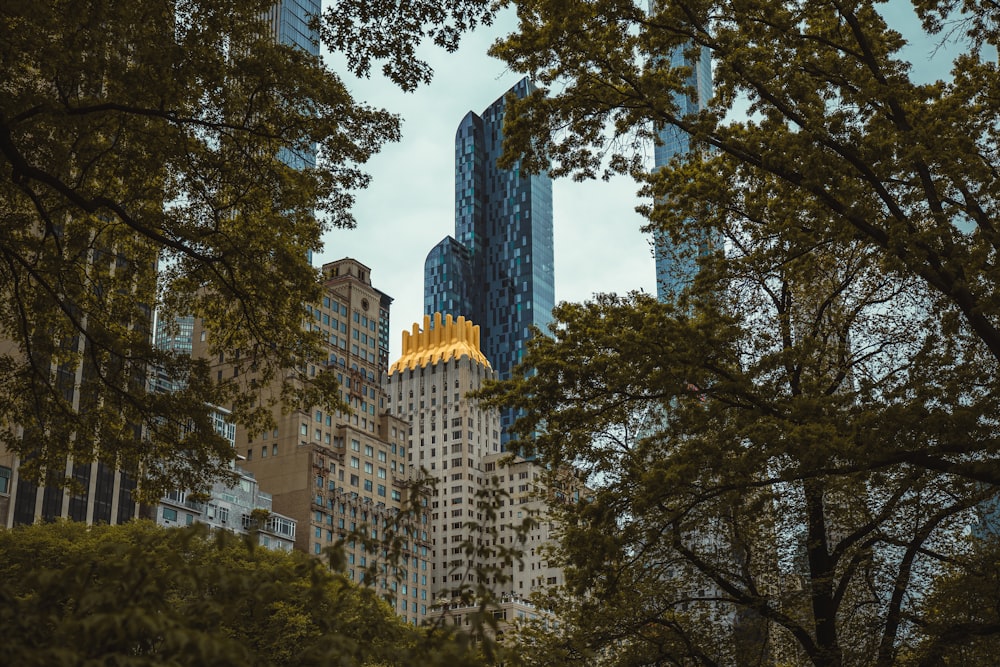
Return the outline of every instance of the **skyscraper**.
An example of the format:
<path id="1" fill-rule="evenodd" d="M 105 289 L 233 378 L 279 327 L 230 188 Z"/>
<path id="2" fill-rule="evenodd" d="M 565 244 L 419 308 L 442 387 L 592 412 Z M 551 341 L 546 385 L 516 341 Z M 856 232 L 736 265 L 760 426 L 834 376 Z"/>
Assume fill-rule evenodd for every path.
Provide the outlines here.
<path id="1" fill-rule="evenodd" d="M 511 369 L 522 360 L 531 325 L 543 328 L 551 321 L 554 299 L 552 190 L 549 176 L 525 174 L 517 163 L 509 170 L 497 168 L 496 162 L 502 152 L 503 124 L 507 94 L 523 98 L 535 88 L 526 77 L 478 115 L 470 111 L 458 126 L 455 144 L 455 235 L 444 239 L 431 250 L 425 261 L 424 314 L 442 313 L 464 317 L 481 325 L 481 349 L 501 379 L 510 378 Z M 514 415 L 508 410 L 500 418 L 505 435 Z"/>
<path id="2" fill-rule="evenodd" d="M 428 527 L 431 546 L 430 588 L 435 600 L 448 600 L 452 609 L 463 594 L 473 592 L 477 584 L 485 584 L 500 606 L 494 618 L 512 620 L 535 613 L 522 605 L 529 594 L 565 583 L 563 571 L 548 561 L 546 547 L 551 541 L 550 509 L 555 503 L 579 499 L 580 481 L 569 471 L 559 479 L 559 489 L 545 487 L 545 470 L 539 463 L 507 455 L 500 446 L 499 412 L 494 408 L 483 406 L 468 394 L 496 376 L 480 348 L 481 329 L 468 319 L 435 313 L 403 333 L 401 357 L 390 366 L 384 385 L 389 413 L 410 423 L 407 462 L 434 480 Z M 533 525 L 524 529 L 522 542 L 517 535 L 525 518 L 534 518 Z M 523 552 L 520 560 L 512 558 L 508 550 L 516 547 Z M 472 554 L 466 551 L 465 544 L 481 545 Z M 487 506 L 495 510 L 491 519 L 483 516 Z"/>
<path id="3" fill-rule="evenodd" d="M 320 54 L 318 33 L 310 25 L 310 20 L 321 15 L 321 0 L 279 0 L 272 7 L 267 17 L 274 38 L 278 43 L 297 48 L 318 58 Z M 316 147 L 313 145 L 304 150 L 281 149 L 278 154 L 279 160 L 295 169 L 310 169 L 316 167 Z M 306 255 L 311 265 L 313 258 L 313 253 L 310 249 Z"/>
<path id="4" fill-rule="evenodd" d="M 267 17 L 274 39 L 281 44 L 298 48 L 316 57 L 320 55 L 318 33 L 310 27 L 311 17 L 318 17 L 321 12 L 321 0 L 279 0 L 272 7 Z M 309 150 L 294 152 L 283 148 L 279 157 L 283 162 L 296 169 L 313 168 L 316 164 L 316 152 L 314 147 Z"/>
<path id="5" fill-rule="evenodd" d="M 705 252 L 710 245 L 708 238 L 698 241 L 698 247 L 684 246 L 675 246 L 666 234 L 654 233 L 654 247 L 658 298 L 662 301 L 670 299 L 692 281 L 697 270 L 697 256 Z M 675 93 L 674 98 L 680 116 L 694 114 L 705 109 L 712 94 L 712 81 L 710 51 L 702 46 L 695 61 L 689 57 L 689 48 L 678 48 L 668 55 L 671 68 L 690 67 L 690 73 L 684 84 L 694 94 Z M 689 152 L 691 148 L 690 135 L 671 124 L 660 129 L 659 136 L 662 143 L 654 148 L 654 169 L 659 169 L 667 165 L 674 157 Z"/>

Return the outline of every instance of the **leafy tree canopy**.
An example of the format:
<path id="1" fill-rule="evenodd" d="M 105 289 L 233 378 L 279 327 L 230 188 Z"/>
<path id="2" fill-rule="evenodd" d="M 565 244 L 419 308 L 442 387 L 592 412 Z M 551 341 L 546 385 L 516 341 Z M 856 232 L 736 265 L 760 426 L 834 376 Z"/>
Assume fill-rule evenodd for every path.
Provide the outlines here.
<path id="1" fill-rule="evenodd" d="M 533 73 L 541 87 L 535 95 L 508 106 L 505 160 L 522 159 L 523 167 L 568 175 L 583 179 L 616 172 L 629 172 L 647 184 L 646 193 L 668 204 L 649 211 L 651 225 L 668 232 L 681 229 L 693 210 L 673 205 L 674 198 L 698 189 L 703 207 L 725 202 L 726 190 L 764 176 L 777 178 L 793 201 L 830 212 L 810 232 L 818 242 L 832 230 L 854 235 L 892 260 L 891 268 L 919 277 L 942 296 L 996 358 L 1000 358 L 1000 294 L 997 287 L 997 122 L 1000 111 L 995 47 L 998 39 L 995 8 L 987 3 L 838 1 L 814 0 L 776 4 L 753 0 L 656 0 L 649 11 L 632 0 L 566 3 L 555 0 L 519 0 L 516 4 L 520 28 L 492 49 L 515 70 Z M 670 125 L 691 134 L 695 145 L 722 155 L 730 162 L 730 182 L 721 182 L 699 166 L 701 151 L 695 150 L 681 179 L 670 169 L 649 175 L 645 154 L 659 129 Z M 684 116 L 677 102 L 690 69 L 672 67 L 669 54 L 681 48 L 692 55 L 707 49 L 713 64 L 714 94 L 705 112 Z M 907 39 L 929 46 L 923 54 L 937 62 L 952 57 L 951 75 L 945 80 L 927 80 L 923 61 L 909 62 L 899 54 Z M 908 14 L 919 19 L 911 34 L 900 35 L 887 16 Z"/>
<path id="2" fill-rule="evenodd" d="M 19 665 L 339 665 L 477 665 L 477 658 L 442 628 L 432 633 L 403 624 L 372 591 L 355 586 L 342 575 L 330 573 L 325 564 L 304 554 L 272 552 L 224 531 L 209 535 L 203 527 L 164 529 L 145 521 L 118 526 L 87 526 L 76 523 L 43 524 L 0 532 L 0 622 L 11 634 L 5 643 L 4 664 Z"/>
<path id="3" fill-rule="evenodd" d="M 559 506 L 560 541 L 550 559 L 566 569 L 566 586 L 539 602 L 555 611 L 563 623 L 556 629 L 537 627 L 522 635 L 526 664 L 739 664 L 892 665 L 918 643 L 935 644 L 954 618 L 931 625 L 916 604 L 946 563 L 959 562 L 966 550 L 961 535 L 974 520 L 974 507 L 996 496 L 996 487 L 974 481 L 961 466 L 927 466 L 926 461 L 970 460 L 964 452 L 974 448 L 980 458 L 969 466 L 995 465 L 997 440 L 991 417 L 998 406 L 988 381 L 995 371 L 977 338 L 944 336 L 931 293 L 918 281 L 887 276 L 877 254 L 855 239 L 829 240 L 821 253 L 806 238 L 753 245 L 735 226 L 727 231 L 733 252 L 707 259 L 685 311 L 641 294 L 557 306 L 551 336 L 538 335 L 529 346 L 522 377 L 492 385 L 483 393 L 491 402 L 524 410 L 515 428 L 549 468 L 572 463 L 586 472 L 594 493 L 577 504 Z"/>
<path id="4" fill-rule="evenodd" d="M 304 362 L 325 363 L 317 337 L 302 334 L 303 305 L 318 298 L 318 275 L 306 260 L 329 228 L 352 226 L 352 192 L 369 184 L 361 165 L 385 142 L 399 138 L 399 118 L 353 99 L 338 76 L 318 58 L 276 42 L 268 21 L 273 0 L 157 0 L 139 3 L 110 0 L 10 1 L 0 8 L 0 283 L 0 436 L 6 447 L 22 456 L 21 474 L 58 482 L 68 457 L 80 464 L 99 456 L 108 464 L 141 475 L 140 492 L 152 498 L 168 487 L 200 488 L 224 473 L 232 452 L 211 428 L 209 405 L 233 406 L 235 421 L 254 429 L 265 427 L 271 406 L 260 404 L 258 386 L 281 385 L 271 398 L 293 405 L 339 406 L 335 382 L 324 373 L 313 379 L 298 371 Z M 211 378 L 206 365 L 151 348 L 153 306 L 166 322 L 181 314 L 203 319 L 212 353 L 241 361 L 241 377 Z M 432 34 L 438 43 L 453 49 L 460 33 L 490 11 L 436 10 L 433 2 L 399 6 L 384 32 L 403 45 Z M 372 3 L 329 8 L 320 31 L 360 69 L 374 58 L 406 54 L 352 22 L 351 15 Z M 170 395 L 145 393 L 145 375 L 156 368 L 187 387 Z M 431 75 L 427 66 L 394 69 L 393 80 L 408 90 Z M 319 154 L 316 168 L 290 168 L 314 151 Z"/>
<path id="5" fill-rule="evenodd" d="M 995 8 L 984 3 L 825 1 L 662 0 L 643 6 L 633 0 L 515 0 L 519 29 L 496 44 L 491 52 L 541 84 L 538 92 L 507 107 L 504 163 L 581 179 L 628 172 L 644 184 L 650 226 L 684 247 L 703 248 L 708 238 L 728 254 L 702 257 L 700 278 L 672 306 L 638 295 L 559 306 L 550 338 L 538 337 L 525 360 L 524 375 L 485 391 L 496 404 L 525 410 L 517 428 L 546 464 L 574 463 L 587 469 L 597 489 L 589 500 L 566 510 L 559 560 L 567 567 L 569 588 L 549 598 L 569 622 L 560 631 L 535 634 L 531 663 L 671 664 L 787 661 L 820 664 L 885 664 L 966 638 L 957 615 L 937 616 L 914 601 L 964 553 L 960 536 L 976 505 L 996 494 L 996 388 L 1000 343 L 996 236 L 998 112 Z M 705 111 L 684 116 L 678 103 L 689 68 L 672 66 L 669 55 L 678 50 L 712 57 L 715 92 Z M 667 125 L 691 135 L 694 150 L 650 174 L 647 150 Z M 907 39 L 924 40 L 935 59 L 951 58 L 951 75 L 937 82 L 900 55 Z M 893 28 L 892 12 L 910 12 L 922 26 L 905 35 Z"/>

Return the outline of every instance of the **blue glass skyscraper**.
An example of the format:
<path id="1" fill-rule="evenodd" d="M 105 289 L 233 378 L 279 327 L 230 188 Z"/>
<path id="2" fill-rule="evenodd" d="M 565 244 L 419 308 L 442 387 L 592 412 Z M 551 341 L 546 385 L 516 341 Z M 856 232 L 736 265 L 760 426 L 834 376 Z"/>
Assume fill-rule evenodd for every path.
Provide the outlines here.
<path id="1" fill-rule="evenodd" d="M 318 32 L 309 25 L 313 17 L 319 18 L 321 11 L 321 0 L 279 0 L 272 7 L 267 17 L 274 39 L 279 43 L 300 49 L 318 58 L 320 53 Z M 307 150 L 292 150 L 285 148 L 281 149 L 278 156 L 281 161 L 296 169 L 307 169 L 316 167 L 316 150 L 314 145 Z M 312 263 L 312 250 L 308 254 L 308 260 Z"/>
<path id="2" fill-rule="evenodd" d="M 274 38 L 278 43 L 298 48 L 316 57 L 320 55 L 318 32 L 309 25 L 312 18 L 321 16 L 321 0 L 281 0 L 273 5 L 267 17 Z M 313 168 L 316 164 L 316 149 L 294 152 L 283 148 L 280 155 L 282 161 L 296 169 Z"/>
<path id="3" fill-rule="evenodd" d="M 425 261 L 425 314 L 441 313 L 465 317 L 481 327 L 481 349 L 501 379 L 510 378 L 511 369 L 522 360 L 532 324 L 544 329 L 551 321 L 554 297 L 552 194 L 551 179 L 545 174 L 533 175 L 522 172 L 519 162 L 507 171 L 496 166 L 502 147 L 506 95 L 527 96 L 534 87 L 525 77 L 479 115 L 469 111 L 458 127 L 455 143 L 455 237 L 446 237 L 431 250 Z M 509 411 L 500 417 L 505 434 L 514 415 Z"/>
<path id="4" fill-rule="evenodd" d="M 708 238 L 698 242 L 698 247 L 676 247 L 665 233 L 654 233 L 654 247 L 658 298 L 662 301 L 670 300 L 686 286 L 692 282 L 697 271 L 697 257 L 710 247 Z M 690 58 L 690 47 L 675 49 L 669 56 L 670 66 L 674 68 L 689 67 L 691 72 L 685 81 L 685 86 L 694 94 L 674 93 L 674 100 L 680 116 L 697 113 L 705 109 L 712 94 L 712 81 L 710 51 L 704 47 L 700 48 L 697 59 Z M 689 152 L 691 148 L 690 135 L 674 126 L 669 125 L 662 128 L 659 133 L 661 144 L 654 148 L 654 168 L 658 169 L 666 165 L 676 156 Z"/>

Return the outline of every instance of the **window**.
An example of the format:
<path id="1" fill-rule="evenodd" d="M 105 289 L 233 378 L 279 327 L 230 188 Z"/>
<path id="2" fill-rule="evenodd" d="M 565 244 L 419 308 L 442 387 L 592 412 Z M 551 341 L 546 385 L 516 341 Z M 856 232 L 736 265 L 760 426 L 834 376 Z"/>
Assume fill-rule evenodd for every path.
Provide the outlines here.
<path id="1" fill-rule="evenodd" d="M 175 509 L 163 507 L 162 516 L 164 520 L 169 521 L 177 521 L 177 512 Z"/>
<path id="2" fill-rule="evenodd" d="M 373 447 L 370 445 L 365 445 L 365 455 L 371 458 L 374 454 Z M 361 404 L 364 405 L 364 402 Z"/>
<path id="3" fill-rule="evenodd" d="M 373 485 L 372 481 L 370 480 L 365 480 L 364 483 L 364 490 L 367 491 L 372 491 Z"/>
<path id="4" fill-rule="evenodd" d="M 356 469 L 360 467 L 360 462 L 358 458 L 356 457 L 351 457 L 350 464 L 351 467 Z"/>

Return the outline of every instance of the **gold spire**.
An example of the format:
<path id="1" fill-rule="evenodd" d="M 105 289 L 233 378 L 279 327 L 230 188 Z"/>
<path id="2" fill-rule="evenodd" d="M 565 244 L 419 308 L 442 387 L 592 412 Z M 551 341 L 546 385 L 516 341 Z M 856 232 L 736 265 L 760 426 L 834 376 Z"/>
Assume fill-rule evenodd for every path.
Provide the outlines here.
<path id="1" fill-rule="evenodd" d="M 412 333 L 404 330 L 402 340 L 402 356 L 390 366 L 389 373 L 431 365 L 441 361 L 447 361 L 467 356 L 489 368 L 490 364 L 480 349 L 480 327 L 460 316 L 455 321 L 450 313 L 442 318 L 442 313 L 438 312 L 433 315 L 433 327 L 430 315 L 424 315 L 422 330 L 416 322 L 412 326 Z"/>

